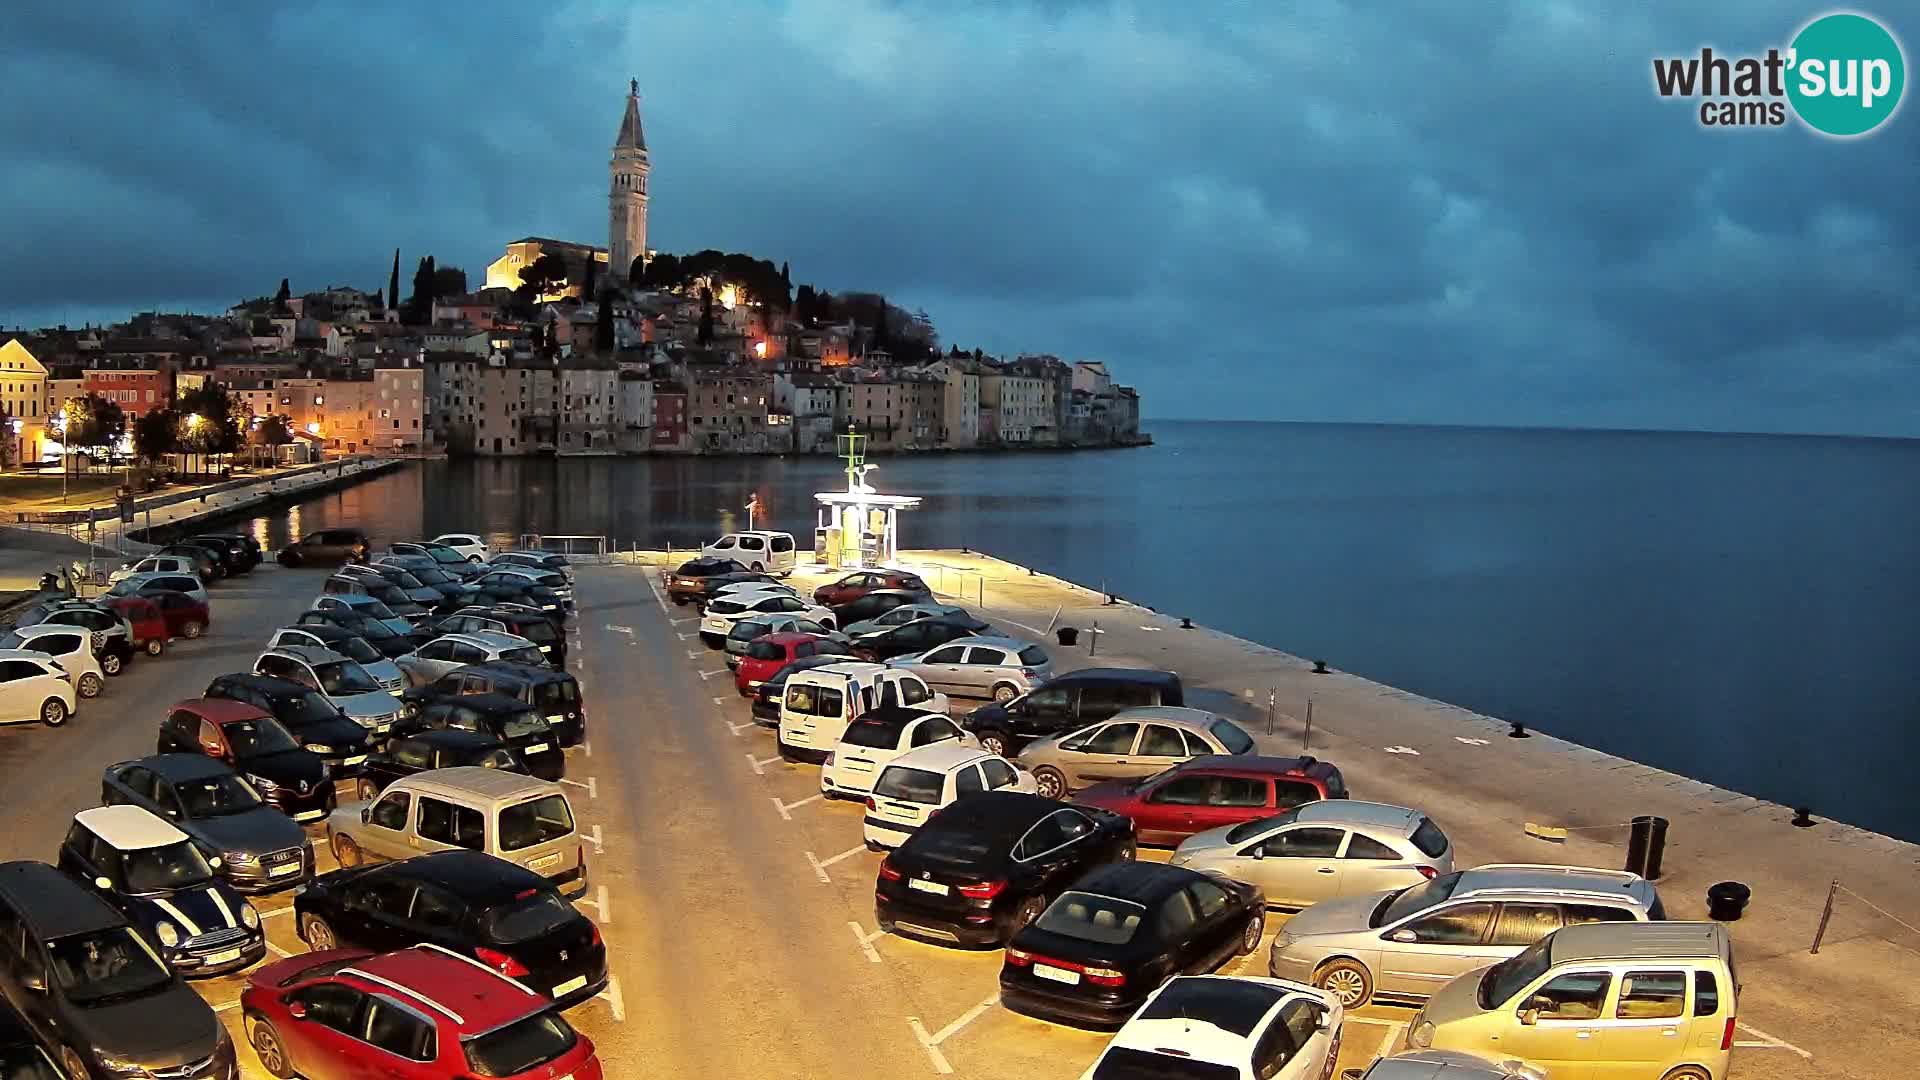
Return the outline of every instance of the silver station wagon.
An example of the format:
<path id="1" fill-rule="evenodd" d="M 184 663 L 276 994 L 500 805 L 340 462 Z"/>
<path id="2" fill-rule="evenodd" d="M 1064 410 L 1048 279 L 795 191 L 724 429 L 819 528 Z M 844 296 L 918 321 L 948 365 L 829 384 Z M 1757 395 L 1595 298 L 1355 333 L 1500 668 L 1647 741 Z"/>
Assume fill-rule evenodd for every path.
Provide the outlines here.
<path id="1" fill-rule="evenodd" d="M 1274 816 L 1198 833 L 1182 842 L 1169 861 L 1194 869 L 1217 871 L 1261 887 L 1271 907 L 1302 907 L 1342 896 L 1379 893 L 1422 884 L 1453 872 L 1453 850 L 1446 834 L 1420 811 L 1387 804 L 1341 799 L 1307 803 Z"/>

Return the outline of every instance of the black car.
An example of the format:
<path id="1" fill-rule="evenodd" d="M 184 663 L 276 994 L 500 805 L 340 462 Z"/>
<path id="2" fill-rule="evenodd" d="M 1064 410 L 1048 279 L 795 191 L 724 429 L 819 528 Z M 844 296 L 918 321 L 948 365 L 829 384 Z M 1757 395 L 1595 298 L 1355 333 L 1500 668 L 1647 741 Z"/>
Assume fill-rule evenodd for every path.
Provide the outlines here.
<path id="1" fill-rule="evenodd" d="M 503 602 L 516 603 L 538 610 L 549 618 L 557 620 L 564 617 L 565 605 L 560 595 L 550 588 L 513 575 L 490 575 L 494 580 L 476 581 L 472 602 L 479 605 L 489 605 Z"/>
<path id="2" fill-rule="evenodd" d="M 401 635 L 380 620 L 347 609 L 332 608 L 307 610 L 300 615 L 295 625 L 303 627 L 314 626 L 330 626 L 339 628 L 364 639 L 385 657 L 391 659 L 408 654 L 422 642 L 416 635 Z"/>
<path id="3" fill-rule="evenodd" d="M 103 771 L 101 802 L 105 805 L 134 805 L 145 809 L 187 833 L 206 855 L 220 857 L 219 874 L 241 893 L 262 893 L 296 886 L 307 879 L 313 871 L 313 851 L 301 827 L 267 802 L 229 766 L 201 754 L 161 754 L 115 764 Z"/>
<path id="4" fill-rule="evenodd" d="M 878 661 L 925 652 L 952 641 L 977 634 L 972 617 L 961 618 L 942 616 L 911 622 L 862 636 L 851 641 L 855 654 L 863 658 Z"/>
<path id="5" fill-rule="evenodd" d="M 764 575 L 753 574 L 747 566 L 729 558 L 700 557 L 682 564 L 666 577 L 667 593 L 675 604 L 683 606 L 689 603 L 702 604 L 723 585 L 735 581 L 756 580 Z"/>
<path id="6" fill-rule="evenodd" d="M 924 593 L 898 589 L 874 589 L 848 602 L 831 607 L 837 626 L 848 626 L 855 623 L 875 618 L 898 607 L 910 604 L 928 602 L 928 595 Z"/>
<path id="7" fill-rule="evenodd" d="M 564 1008 L 596 996 L 608 983 L 606 950 L 597 927 L 562 897 L 548 880 L 521 866 L 477 851 L 442 851 L 398 861 L 338 870 L 321 876 L 294 901 L 298 933 L 311 949 L 362 948 L 383 952 L 426 943 L 457 952 L 521 982 Z"/>
<path id="8" fill-rule="evenodd" d="M 441 697 L 418 705 L 395 724 L 396 738 L 405 738 L 421 732 L 453 730 L 480 733 L 505 746 L 520 763 L 522 771 L 545 780 L 558 781 L 565 775 L 565 761 L 557 732 L 533 705 L 498 693 L 483 693 Z"/>
<path id="9" fill-rule="evenodd" d="M 68 1075 L 40 1044 L 22 1016 L 10 1006 L 0 1006 L 0 1076 L 13 1080 L 83 1080 Z"/>
<path id="10" fill-rule="evenodd" d="M 198 753 L 230 765 L 256 788 L 266 801 L 296 822 L 322 819 L 336 807 L 335 787 L 328 764 L 317 754 L 302 748 L 298 739 L 266 711 L 241 702 L 222 699 L 199 699 L 176 704 L 161 724 L 156 746 L 157 754 Z"/>
<path id="11" fill-rule="evenodd" d="M 225 567 L 226 556 L 224 550 L 218 553 L 203 545 L 184 543 L 173 543 L 157 549 L 154 554 L 158 556 L 171 556 L 187 560 L 193 565 L 196 574 L 202 581 L 210 583 L 226 576 Z"/>
<path id="12" fill-rule="evenodd" d="M 357 529 L 329 529 L 315 532 L 281 549 L 276 558 L 282 566 L 291 567 L 314 565 L 337 565 L 349 562 L 364 562 L 371 550 L 370 540 L 365 533 Z"/>
<path id="13" fill-rule="evenodd" d="M 232 545 L 223 540 L 199 537 L 188 537 L 174 541 L 172 547 L 179 548 L 191 547 L 203 550 L 212 557 L 217 566 L 217 577 L 228 578 L 245 572 L 250 568 L 241 557 L 236 555 Z"/>
<path id="14" fill-rule="evenodd" d="M 575 746 L 585 741 L 587 720 L 579 681 L 569 673 L 541 665 L 527 664 L 502 659 L 460 667 L 425 685 L 406 690 L 402 697 L 402 715 L 443 698 L 479 694 L 501 694 L 536 709 L 551 727 L 562 746 Z"/>
<path id="15" fill-rule="evenodd" d="M 1259 887 L 1219 875 L 1156 863 L 1130 862 L 1099 868 L 1076 882 L 1007 944 L 1000 979 L 1002 1004 L 1015 1012 L 1081 1025 L 1116 1028 L 1123 1025 L 1153 991 L 1174 975 L 1209 973 L 1234 956 L 1250 953 L 1258 947 L 1264 927 L 1265 899 Z"/>
<path id="16" fill-rule="evenodd" d="M 217 874 L 214 864 L 187 835 L 141 807 L 123 805 L 98 807 L 77 813 L 57 858 L 60 869 L 105 900 L 158 945 L 165 960 L 184 976 L 212 976 L 248 967 L 266 955 L 266 942 L 258 912 Z"/>
<path id="17" fill-rule="evenodd" d="M 550 665 L 558 669 L 564 669 L 567 656 L 566 638 L 552 619 L 536 611 L 496 606 L 469 605 L 442 620 L 432 629 L 435 636 L 453 633 L 468 633 L 487 630 L 509 633 L 531 641 L 540 648 Z"/>
<path id="18" fill-rule="evenodd" d="M 370 755 L 357 784 L 358 798 L 370 801 L 393 782 L 426 770 L 468 766 L 475 766 L 509 772 L 527 773 L 523 758 L 517 755 L 498 737 L 490 733 L 449 727 L 445 729 L 430 728 L 392 739 L 385 748 Z"/>
<path id="19" fill-rule="evenodd" d="M 238 1074 L 234 1048 L 212 1008 L 153 953 L 122 914 L 50 865 L 29 860 L 0 864 L 0 990 L 43 1044 L 53 1049 L 71 1079 L 134 1076 L 136 1069 L 181 1080 L 225 1080 Z"/>
<path id="20" fill-rule="evenodd" d="M 389 552 L 396 555 L 418 556 L 430 559 L 445 572 L 466 581 L 487 572 L 482 564 L 468 558 L 449 546 L 425 541 L 404 541 L 390 544 Z"/>
<path id="21" fill-rule="evenodd" d="M 371 564 L 372 568 L 387 576 L 389 571 L 402 571 L 422 587 L 435 590 L 448 602 L 466 603 L 475 590 L 464 578 L 441 568 L 433 559 L 425 556 L 402 556 L 385 557 Z M 403 584 L 402 580 L 396 577 L 388 577 L 397 584 Z"/>
<path id="22" fill-rule="evenodd" d="M 1148 706 L 1183 706 L 1182 680 L 1176 673 L 1144 669 L 1090 668 L 1059 675 L 1002 704 L 991 703 L 974 710 L 961 721 L 963 727 L 977 735 L 984 749 L 1010 757 L 1033 740 L 1067 732 L 1107 718 L 1124 709 Z"/>
<path id="23" fill-rule="evenodd" d="M 847 662 L 848 656 L 828 654 L 797 659 L 780 668 L 754 691 L 750 713 L 755 723 L 765 727 L 778 727 L 787 678 L 794 673 L 832 664 Z"/>
<path id="24" fill-rule="evenodd" d="M 136 652 L 132 628 L 123 617 L 109 607 L 80 599 L 42 602 L 22 613 L 15 620 L 15 626 L 46 624 L 65 625 L 83 628 L 91 634 L 93 653 L 100 663 L 105 674 L 111 677 L 120 675 Z"/>
<path id="25" fill-rule="evenodd" d="M 405 590 L 380 577 L 360 575 L 351 576 L 337 575 L 328 578 L 323 584 L 323 594 L 342 595 L 365 595 L 379 601 L 394 617 L 404 620 L 416 630 L 422 629 L 433 621 L 435 616 L 427 607 L 409 597 Z"/>
<path id="26" fill-rule="evenodd" d="M 221 545 L 229 554 L 231 562 L 231 572 L 245 574 L 264 560 L 260 544 L 253 536 L 241 534 L 212 533 L 192 536 L 186 539 L 196 542 L 207 542 Z"/>
<path id="27" fill-rule="evenodd" d="M 271 676 L 237 673 L 215 677 L 203 693 L 206 698 L 238 701 L 253 705 L 273 715 L 310 750 L 326 762 L 336 780 L 355 777 L 371 748 L 369 731 L 347 716 L 322 693 L 298 683 Z"/>
<path id="28" fill-rule="evenodd" d="M 938 811 L 882 862 L 876 885 L 876 921 L 881 929 L 907 936 L 969 946 L 992 946 L 1004 942 L 1045 910 L 1049 902 L 1089 870 L 1119 860 L 1132 860 L 1135 850 L 1133 826 L 1126 817 L 1093 808 L 1071 807 L 1031 794 L 997 791 L 971 795 Z"/>

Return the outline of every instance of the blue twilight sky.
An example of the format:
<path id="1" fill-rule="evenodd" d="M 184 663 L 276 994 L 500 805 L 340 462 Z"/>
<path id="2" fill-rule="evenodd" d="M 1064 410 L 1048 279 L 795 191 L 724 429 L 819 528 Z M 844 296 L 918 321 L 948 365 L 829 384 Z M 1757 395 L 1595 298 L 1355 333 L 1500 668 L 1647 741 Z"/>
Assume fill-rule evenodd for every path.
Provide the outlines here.
<path id="1" fill-rule="evenodd" d="M 1841 143 L 1799 128 L 1709 131 L 1690 104 L 1654 96 L 1651 57 L 1781 47 L 1820 7 L 1766 0 L 1678 4 L 1535 0 L 1458 4 L 833 0 L 563 3 L 85 4 L 27 0 L 10 5 L 0 41 L 0 204 L 8 208 L 0 273 L 0 325 L 95 321 L 149 308 L 215 310 L 290 278 L 296 291 L 337 283 L 384 286 L 392 248 L 464 266 L 475 281 L 506 240 L 533 233 L 605 244 L 606 161 L 629 75 L 640 78 L 653 163 L 650 243 L 659 250 L 736 249 L 792 264 L 796 282 L 883 291 L 900 306 L 926 308 L 950 344 L 1108 359 L 1144 393 L 1148 416 L 1654 427 L 1920 435 L 1920 290 L 1916 290 L 1920 118 L 1911 102 L 1873 137 Z"/>

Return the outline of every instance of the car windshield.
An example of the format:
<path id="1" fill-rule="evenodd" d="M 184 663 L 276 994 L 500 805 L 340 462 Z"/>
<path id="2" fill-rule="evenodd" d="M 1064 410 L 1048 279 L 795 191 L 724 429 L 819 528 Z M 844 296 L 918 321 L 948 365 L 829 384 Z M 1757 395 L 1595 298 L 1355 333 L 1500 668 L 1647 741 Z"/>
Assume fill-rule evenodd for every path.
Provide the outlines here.
<path id="1" fill-rule="evenodd" d="M 367 595 L 386 605 L 405 605 L 409 600 L 397 586 L 383 580 L 363 582 Z M 393 617 L 393 613 L 389 607 L 386 614 L 379 617 L 386 618 Z"/>
<path id="2" fill-rule="evenodd" d="M 419 589 L 424 587 L 422 581 L 405 570 L 393 567 L 389 567 L 383 577 L 392 584 L 402 589 Z"/>
<path id="3" fill-rule="evenodd" d="M 565 797 L 556 793 L 511 806 L 501 811 L 499 817 L 499 838 L 501 848 L 506 851 L 515 851 L 565 837 L 574 831 L 574 820 Z"/>
<path id="4" fill-rule="evenodd" d="M 901 729 L 898 725 L 880 721 L 860 720 L 849 725 L 842 737 L 842 741 L 848 745 L 872 748 L 893 749 L 897 747 Z"/>
<path id="5" fill-rule="evenodd" d="M 1238 1080 L 1241 1074 L 1237 1067 L 1200 1061 L 1186 1057 L 1124 1047 L 1111 1047 L 1090 1074 L 1091 1080 Z"/>
<path id="6" fill-rule="evenodd" d="M 545 655 L 536 646 L 519 646 L 504 651 L 499 654 L 501 659 L 514 662 L 530 664 L 545 664 Z"/>
<path id="7" fill-rule="evenodd" d="M 26 648 L 26 637 L 17 631 L 10 631 L 4 637 L 0 637 L 0 649 L 15 650 Z"/>
<path id="8" fill-rule="evenodd" d="M 394 620 L 398 618 L 390 608 L 370 590 L 368 595 L 362 599 L 361 603 L 355 606 L 355 610 L 370 618 L 380 620 Z"/>
<path id="9" fill-rule="evenodd" d="M 221 730 L 232 747 L 237 757 L 246 758 L 297 750 L 299 745 L 285 727 L 273 719 L 262 718 L 234 722 L 224 725 Z"/>
<path id="10" fill-rule="evenodd" d="M 103 1003 L 108 999 L 137 996 L 159 990 L 173 983 L 171 972 L 131 928 L 125 926 L 52 939 L 47 944 L 55 979 L 71 1001 L 81 1005 Z"/>
<path id="11" fill-rule="evenodd" d="M 245 812 L 262 805 L 262 800 L 253 787 L 236 775 L 222 775 L 174 783 L 174 789 L 183 805 L 186 816 L 194 819 L 221 816 Z"/>
<path id="12" fill-rule="evenodd" d="M 1478 1002 L 1482 1009 L 1491 1009 L 1503 1005 L 1547 971 L 1551 964 L 1552 935 L 1548 935 L 1515 956 L 1496 964 L 1487 971 L 1476 992 Z"/>
<path id="13" fill-rule="evenodd" d="M 751 659 L 766 661 L 778 660 L 786 656 L 786 650 L 783 645 L 766 641 L 762 639 L 751 642 L 747 649 L 746 656 Z"/>
<path id="14" fill-rule="evenodd" d="M 1078 891 L 1070 891 L 1063 894 L 1044 911 L 1035 924 L 1038 929 L 1077 939 L 1111 945 L 1125 944 L 1134 937 L 1146 912 L 1146 908 L 1135 902 Z"/>
<path id="15" fill-rule="evenodd" d="M 486 913 L 482 926 L 484 935 L 495 943 L 510 944 L 532 940 L 567 926 L 580 918 L 578 911 L 554 892 L 538 891 L 531 896 L 495 907 Z"/>
<path id="16" fill-rule="evenodd" d="M 1225 835 L 1227 841 L 1236 844 L 1252 838 L 1269 830 L 1289 823 L 1297 817 L 1297 810 L 1290 809 L 1279 814 L 1246 822 L 1231 828 Z"/>
<path id="17" fill-rule="evenodd" d="M 34 1044 L 24 1042 L 0 1049 L 0 1076 L 12 1080 L 62 1080 L 43 1052 Z"/>
<path id="18" fill-rule="evenodd" d="M 325 693 L 329 695 L 342 696 L 379 691 L 381 687 L 358 662 L 352 659 L 315 665 L 313 671 Z"/>
<path id="19" fill-rule="evenodd" d="M 572 1049 L 578 1039 L 575 1032 L 556 1012 L 540 1012 L 463 1042 L 468 1067 L 479 1077 L 489 1078 L 516 1076 L 557 1058 Z"/>
<path id="20" fill-rule="evenodd" d="M 910 840 L 908 849 L 915 860 L 956 869 L 978 869 L 994 852 L 988 843 L 976 835 L 960 829 L 946 829 L 935 827 L 923 829 Z"/>
<path id="21" fill-rule="evenodd" d="M 707 606 L 708 614 L 723 615 L 739 614 L 745 610 L 745 605 L 735 600 L 715 600 Z"/>
<path id="22" fill-rule="evenodd" d="M 406 566 L 406 572 L 423 585 L 432 586 L 456 583 L 452 576 L 436 568 L 417 565 Z"/>
<path id="23" fill-rule="evenodd" d="M 874 787 L 874 792 L 878 796 L 925 805 L 936 805 L 940 803 L 944 780 L 944 775 L 932 771 L 895 765 L 888 768 L 882 773 Z"/>
<path id="24" fill-rule="evenodd" d="M 325 720 L 343 717 L 342 711 L 324 695 L 316 691 L 306 691 L 291 698 L 288 706 L 287 717 L 295 724 L 302 727 Z"/>
<path id="25" fill-rule="evenodd" d="M 345 636 L 326 644 L 329 648 L 346 656 L 357 663 L 364 664 L 378 662 L 384 657 L 360 636 Z"/>
<path id="26" fill-rule="evenodd" d="M 1404 889 L 1378 908 L 1370 925 L 1376 927 L 1400 921 L 1448 899 L 1457 886 L 1461 876 L 1461 872 L 1454 872 L 1422 884 Z"/>
<path id="27" fill-rule="evenodd" d="M 1208 730 L 1230 754 L 1244 754 L 1252 752 L 1255 745 L 1252 739 L 1241 729 L 1230 721 L 1223 719 L 1216 719 L 1208 726 Z"/>
<path id="28" fill-rule="evenodd" d="M 173 844 L 124 851 L 121 855 L 126 888 L 133 893 L 164 892 L 204 884 L 212 878 L 212 871 L 204 857 L 191 841 L 184 839 Z"/>
<path id="29" fill-rule="evenodd" d="M 469 561 L 458 552 L 446 546 L 434 544 L 421 544 L 420 548 L 439 563 L 450 565 L 458 565 L 465 564 Z"/>
<path id="30" fill-rule="evenodd" d="M 551 733 L 551 727 L 542 715 L 532 709 L 511 714 L 501 724 L 503 737 L 509 740 L 544 736 Z"/>

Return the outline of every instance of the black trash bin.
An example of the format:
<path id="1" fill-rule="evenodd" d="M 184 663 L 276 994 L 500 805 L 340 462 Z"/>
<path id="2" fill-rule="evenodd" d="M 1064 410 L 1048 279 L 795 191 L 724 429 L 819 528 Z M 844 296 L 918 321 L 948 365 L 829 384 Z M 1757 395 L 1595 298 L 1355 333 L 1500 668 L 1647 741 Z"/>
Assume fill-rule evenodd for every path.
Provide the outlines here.
<path id="1" fill-rule="evenodd" d="M 1057 628 L 1056 634 L 1059 645 L 1063 647 L 1072 647 L 1077 643 L 1078 628 L 1068 627 Z"/>
<path id="2" fill-rule="evenodd" d="M 1726 881 L 1710 886 L 1707 893 L 1709 917 L 1714 920 L 1728 922 L 1740 919 L 1751 897 L 1751 887 L 1739 882 Z"/>
<path id="3" fill-rule="evenodd" d="M 1669 823 L 1665 818 L 1649 816 L 1637 816 L 1632 819 L 1625 869 L 1651 880 L 1656 880 L 1660 877 L 1664 846 Z"/>

